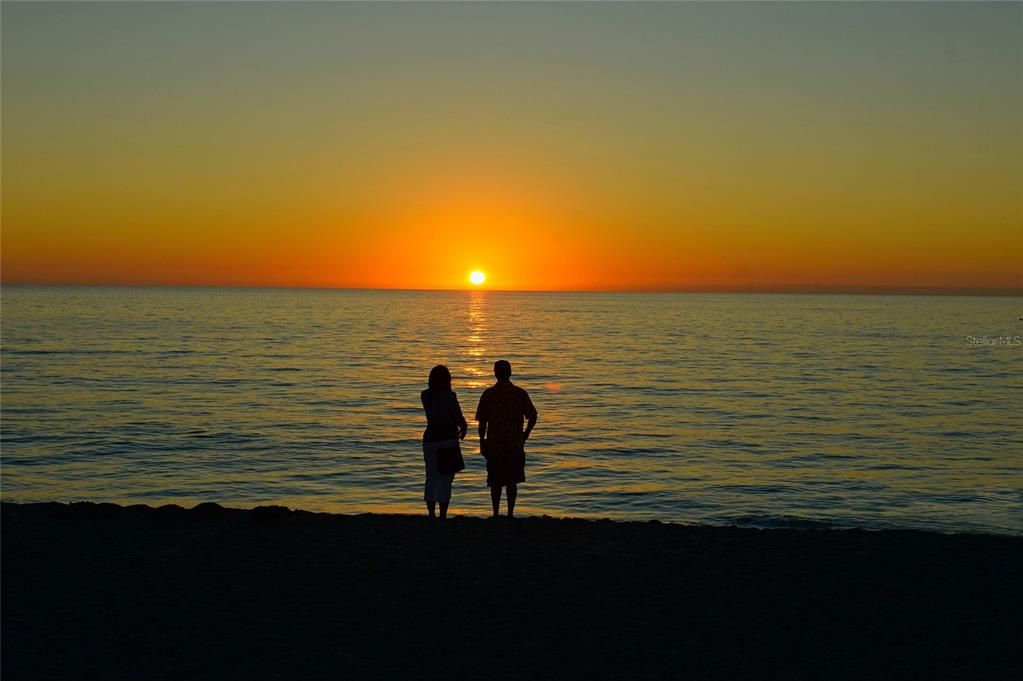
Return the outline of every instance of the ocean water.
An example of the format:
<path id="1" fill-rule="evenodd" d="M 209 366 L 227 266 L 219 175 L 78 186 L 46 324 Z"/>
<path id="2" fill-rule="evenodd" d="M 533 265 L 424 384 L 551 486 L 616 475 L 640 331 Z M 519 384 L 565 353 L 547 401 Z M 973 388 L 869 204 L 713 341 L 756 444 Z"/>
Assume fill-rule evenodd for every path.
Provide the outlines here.
<path id="1" fill-rule="evenodd" d="M 481 391 L 492 382 L 492 362 L 507 358 L 541 414 L 527 449 L 527 481 L 520 489 L 519 513 L 761 526 L 896 527 L 1023 534 L 1023 346 L 1023 301 L 1019 298 L 708 294 L 640 294 L 199 289 L 6 286 L 2 291 L 0 486 L 5 501 L 78 500 L 190 505 L 207 500 L 241 508 L 270 503 L 327 512 L 421 512 L 423 466 L 420 439 L 425 424 L 418 396 L 434 363 L 449 365 L 463 410 L 470 422 Z M 456 478 L 452 514 L 487 515 L 490 505 L 474 428 L 463 448 L 469 467 Z"/>

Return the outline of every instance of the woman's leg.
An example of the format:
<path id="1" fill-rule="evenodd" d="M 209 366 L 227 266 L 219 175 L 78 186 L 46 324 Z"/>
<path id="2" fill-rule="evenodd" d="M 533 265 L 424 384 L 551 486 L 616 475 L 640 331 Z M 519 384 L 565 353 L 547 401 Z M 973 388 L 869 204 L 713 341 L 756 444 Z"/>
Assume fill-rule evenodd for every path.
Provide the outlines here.
<path id="1" fill-rule="evenodd" d="M 438 473 L 436 477 L 437 483 L 436 498 L 440 505 L 440 517 L 445 519 L 451 496 L 451 491 L 454 474 L 446 475 Z"/>
<path id="2" fill-rule="evenodd" d="M 517 496 L 517 484 L 509 484 L 507 487 L 507 495 L 508 517 L 514 517 L 514 509 Z"/>
<path id="3" fill-rule="evenodd" d="M 495 517 L 499 516 L 499 509 L 502 490 L 501 486 L 496 485 L 491 487 L 491 496 L 493 512 L 493 516 Z"/>
<path id="4" fill-rule="evenodd" d="M 435 517 L 436 487 L 436 479 L 439 474 L 437 467 L 437 457 L 435 451 L 430 452 L 424 451 L 424 458 L 426 473 L 426 477 L 424 489 L 424 497 L 430 517 Z"/>

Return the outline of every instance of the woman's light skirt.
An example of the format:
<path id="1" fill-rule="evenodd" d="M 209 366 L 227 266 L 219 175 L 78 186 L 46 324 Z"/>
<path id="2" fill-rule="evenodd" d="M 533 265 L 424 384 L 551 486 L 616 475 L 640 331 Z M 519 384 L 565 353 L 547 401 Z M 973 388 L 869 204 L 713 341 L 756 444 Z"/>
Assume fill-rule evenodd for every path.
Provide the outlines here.
<path id="1" fill-rule="evenodd" d="M 424 459 L 426 470 L 426 477 L 424 493 L 424 500 L 429 503 L 438 502 L 445 504 L 449 503 L 451 496 L 451 491 L 454 474 L 441 474 L 438 468 L 437 457 L 437 449 L 456 446 L 458 442 L 457 438 L 443 441 L 431 442 L 423 442 Z"/>

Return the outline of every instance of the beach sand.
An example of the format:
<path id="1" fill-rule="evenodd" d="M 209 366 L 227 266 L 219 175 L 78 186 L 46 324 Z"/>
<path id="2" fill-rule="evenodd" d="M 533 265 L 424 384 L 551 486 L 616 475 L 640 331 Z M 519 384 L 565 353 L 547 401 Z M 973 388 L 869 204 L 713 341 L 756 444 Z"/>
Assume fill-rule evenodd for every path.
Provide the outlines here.
<path id="1" fill-rule="evenodd" d="M 204 503 L 197 508 L 3 503 L 2 508 L 2 674 L 5 681 L 24 679 L 865 679 L 1016 679 L 1021 668 L 1023 538 L 900 531 L 770 530 L 544 518 L 505 520 L 457 518 L 442 522 L 411 516 L 312 514 L 273 506 L 241 511 Z"/>

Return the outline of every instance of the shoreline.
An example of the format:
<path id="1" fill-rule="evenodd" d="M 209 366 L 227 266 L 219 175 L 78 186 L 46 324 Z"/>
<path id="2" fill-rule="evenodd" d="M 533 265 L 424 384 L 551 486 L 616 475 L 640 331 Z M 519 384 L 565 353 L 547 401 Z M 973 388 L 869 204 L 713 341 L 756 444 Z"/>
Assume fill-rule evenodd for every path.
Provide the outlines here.
<path id="1" fill-rule="evenodd" d="M 783 516 L 758 515 L 712 520 L 677 520 L 658 517 L 625 517 L 560 515 L 527 512 L 515 517 L 514 521 L 571 521 L 633 525 L 656 524 L 688 528 L 707 528 L 772 531 L 776 530 L 815 531 L 915 532 L 945 536 L 1009 537 L 1023 540 L 1023 530 L 1000 527 L 993 529 L 986 526 L 966 527 L 959 529 L 942 529 L 920 525 L 887 525 L 880 521 L 866 521 L 848 520 L 848 525 L 841 522 L 787 515 Z M 214 501 L 203 501 L 188 505 L 172 502 L 161 504 L 131 503 L 83 500 L 61 501 L 23 500 L 4 498 L 0 503 L 3 507 L 62 506 L 71 508 L 88 507 L 174 512 L 179 510 L 204 512 L 217 509 L 227 512 L 267 512 L 271 510 L 317 516 L 398 518 L 413 519 L 426 517 L 426 510 L 394 511 L 363 511 L 341 512 L 294 507 L 275 503 L 267 503 L 254 506 L 228 505 Z M 489 514 L 474 514 L 453 510 L 449 514 L 448 522 L 462 522 L 491 519 Z M 502 500 L 502 517 L 507 510 Z"/>
<path id="2" fill-rule="evenodd" d="M 1013 679 L 1023 661 L 1018 642 L 1023 631 L 1023 538 L 1003 535 L 938 533 L 918 530 L 770 529 L 527 516 L 510 521 L 461 516 L 438 522 L 423 516 L 315 513 L 275 506 L 239 510 L 206 503 L 190 509 L 91 503 L 4 503 L 0 507 L 2 524 L 3 672 L 5 679 L 56 678 L 412 678 L 566 679 L 745 678 L 859 679 L 868 677 Z"/>

